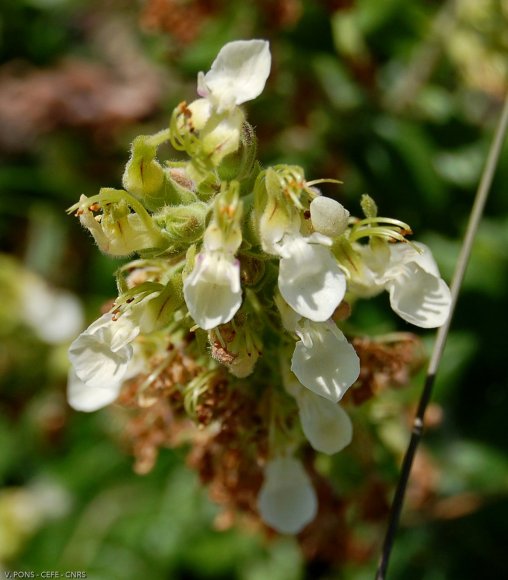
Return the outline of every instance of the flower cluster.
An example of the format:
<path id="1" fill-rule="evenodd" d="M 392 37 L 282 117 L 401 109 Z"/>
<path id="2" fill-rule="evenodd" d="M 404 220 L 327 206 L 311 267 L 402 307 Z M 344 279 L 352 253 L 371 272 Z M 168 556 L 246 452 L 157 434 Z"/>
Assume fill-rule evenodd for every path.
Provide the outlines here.
<path id="1" fill-rule="evenodd" d="M 156 403 L 159 383 L 169 404 L 196 420 L 209 394 L 220 385 L 228 398 L 249 391 L 253 414 L 259 415 L 266 426 L 266 446 L 253 456 L 263 467 L 264 478 L 257 497 L 257 511 L 265 523 L 281 533 L 297 533 L 317 516 L 318 498 L 298 451 L 306 440 L 314 450 L 328 455 L 338 453 L 352 441 L 352 422 L 339 402 L 360 377 L 360 358 L 346 336 L 345 313 L 354 301 L 387 291 L 392 309 L 406 321 L 425 329 L 443 325 L 449 313 L 450 294 L 427 247 L 408 240 L 410 226 L 396 219 L 380 217 L 374 201 L 366 195 L 362 199 L 363 218 L 355 218 L 336 200 L 323 196 L 316 186 L 324 180 L 307 181 L 302 167 L 285 165 L 262 168 L 256 160 L 255 136 L 240 105 L 259 96 L 270 73 L 271 57 L 267 41 L 261 40 L 231 42 L 222 48 L 208 73 L 198 75 L 198 99 L 191 103 L 182 102 L 174 109 L 168 129 L 135 139 L 123 178 L 123 190 L 104 188 L 90 199 L 83 196 L 72 209 L 103 252 L 115 256 L 138 256 L 117 270 L 118 295 L 113 307 L 75 340 L 70 349 L 71 370 L 68 393 L 70 404 L 78 410 L 93 411 L 115 401 L 127 385 L 135 385 L 135 397 L 144 409 Z M 174 151 L 175 160 L 160 161 L 157 148 L 168 142 Z M 192 360 L 193 373 L 178 371 L 184 358 Z M 220 416 L 207 426 L 220 431 Z"/>

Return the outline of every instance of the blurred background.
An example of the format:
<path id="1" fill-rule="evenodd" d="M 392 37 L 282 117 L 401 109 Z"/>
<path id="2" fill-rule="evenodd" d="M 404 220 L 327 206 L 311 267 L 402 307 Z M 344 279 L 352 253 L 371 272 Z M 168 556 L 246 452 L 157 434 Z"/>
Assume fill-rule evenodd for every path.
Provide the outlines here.
<path id="1" fill-rule="evenodd" d="M 322 187 L 358 216 L 360 195 L 370 193 L 383 214 L 410 223 L 417 238 L 431 246 L 446 281 L 450 280 L 475 191 L 507 88 L 508 0 L 251 0 L 247 2 L 219 0 L 3 0 L 0 10 L 0 484 L 0 570 L 83 570 L 92 578 L 287 580 L 313 578 L 360 580 L 373 577 L 387 516 L 386 503 L 392 492 L 423 377 L 421 372 L 407 388 L 382 393 L 383 401 L 369 403 L 368 420 L 359 421 L 352 445 L 333 463 L 334 484 L 347 495 L 379 486 L 383 501 L 346 514 L 343 537 L 327 538 L 341 556 L 332 561 L 302 553 L 295 538 L 267 537 L 245 524 L 221 529 L 219 511 L 186 463 L 186 448 L 162 450 L 154 469 L 142 476 L 133 471 L 134 460 L 125 439 L 125 418 L 112 407 L 89 415 L 71 411 L 65 400 L 68 344 L 115 294 L 113 273 L 120 263 L 101 255 L 86 232 L 64 211 L 82 195 L 94 195 L 101 186 L 119 187 L 132 138 L 164 128 L 177 102 L 194 100 L 197 71 L 207 70 L 222 44 L 235 39 L 265 38 L 271 41 L 273 68 L 264 94 L 246 107 L 257 132 L 261 162 L 301 164 L 309 180 L 326 177 L 342 180 L 343 185 Z M 432 580 L 507 577 L 506 526 L 508 519 L 508 376 L 506 356 L 506 293 L 508 274 L 508 147 L 505 143 L 486 213 L 480 229 L 439 374 L 424 443 L 417 461 L 388 577 Z M 410 328 L 387 312 L 386 296 L 360 305 L 353 315 L 356 327 L 372 335 Z M 352 460 L 364 452 L 372 459 L 360 467 Z M 422 332 L 422 338 L 429 353 L 434 334 Z"/>

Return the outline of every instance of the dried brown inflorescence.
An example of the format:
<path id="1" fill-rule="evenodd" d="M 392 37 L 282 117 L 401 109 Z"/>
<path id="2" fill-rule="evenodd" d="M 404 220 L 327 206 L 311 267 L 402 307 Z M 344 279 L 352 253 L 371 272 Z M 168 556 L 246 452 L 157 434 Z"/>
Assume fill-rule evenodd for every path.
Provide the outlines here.
<path id="1" fill-rule="evenodd" d="M 404 386 L 408 384 L 412 375 L 421 367 L 425 359 L 421 342 L 416 335 L 409 333 L 401 333 L 378 339 L 359 337 L 353 339 L 352 343 L 360 359 L 361 367 L 359 378 L 353 387 L 346 393 L 345 400 L 356 405 L 360 405 L 387 388 Z"/>
<path id="2" fill-rule="evenodd" d="M 198 472 L 201 482 L 209 489 L 210 498 L 223 508 L 215 522 L 216 528 L 222 530 L 238 524 L 263 531 L 269 538 L 276 534 L 260 520 L 257 510 L 257 497 L 263 481 L 263 467 L 269 456 L 269 399 L 275 388 L 266 385 L 260 390 L 250 381 L 230 383 L 230 375 L 225 368 L 204 369 L 191 355 L 194 338 L 189 337 L 179 345 L 171 344 L 165 354 L 154 356 L 150 363 L 150 372 L 140 375 L 125 385 L 120 401 L 128 410 L 129 416 L 126 433 L 136 459 L 135 466 L 136 473 L 147 473 L 154 465 L 160 448 L 178 446 L 187 442 L 191 447 L 187 461 L 189 466 Z M 317 516 L 297 537 L 306 561 L 312 565 L 341 566 L 348 562 L 363 562 L 369 559 L 377 548 L 371 533 L 369 541 L 360 537 L 347 523 L 354 517 L 356 530 L 362 526 L 376 526 L 385 520 L 389 507 L 390 484 L 378 478 L 367 477 L 358 485 L 341 493 L 316 466 L 316 452 L 308 445 L 305 450 L 304 464 L 318 496 L 319 508 Z M 407 383 L 422 361 L 421 344 L 415 335 L 403 334 L 383 340 L 355 339 L 354 343 L 362 362 L 362 372 L 348 399 L 349 403 L 359 405 L 380 391 L 391 386 L 399 387 Z M 201 376 L 207 376 L 206 381 L 197 390 L 192 405 L 193 422 L 188 418 L 190 386 Z M 372 468 L 371 451 L 363 450 L 358 464 L 361 470 Z M 291 430 L 297 413 L 290 410 L 286 420 Z"/>
<path id="3" fill-rule="evenodd" d="M 184 403 L 181 386 L 189 383 L 204 370 L 193 359 L 185 353 L 183 345 L 177 346 L 170 344 L 166 354 L 152 357 L 149 372 L 141 374 L 125 384 L 118 402 L 128 410 L 129 416 L 126 427 L 125 436 L 135 458 L 134 470 L 139 474 L 147 474 L 154 466 L 161 447 L 176 447 L 188 438 L 192 438 L 195 426 L 187 417 L 184 411 Z"/>

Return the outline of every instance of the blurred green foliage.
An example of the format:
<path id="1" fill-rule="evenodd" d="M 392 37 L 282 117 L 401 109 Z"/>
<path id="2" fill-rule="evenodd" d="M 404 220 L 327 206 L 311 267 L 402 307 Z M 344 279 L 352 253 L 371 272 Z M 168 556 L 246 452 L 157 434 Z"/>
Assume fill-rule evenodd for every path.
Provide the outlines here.
<path id="1" fill-rule="evenodd" d="M 475 190 L 506 87 L 508 2 L 501 0 L 413 1 L 256 0 L 248 3 L 198 0 L 97 1 L 67 0 L 4 0 L 0 12 L 0 237 L 2 250 L 51 282 L 80 294 L 92 320 L 114 291 L 112 272 L 119 264 L 99 254 L 89 238 L 64 211 L 82 194 L 93 195 L 100 186 L 118 186 L 131 138 L 164 125 L 177 101 L 194 98 L 196 72 L 206 69 L 223 43 L 240 38 L 269 38 L 275 63 L 265 93 L 247 108 L 259 138 L 259 153 L 263 161 L 302 164 L 309 178 L 329 177 L 344 181 L 341 187 L 324 186 L 323 190 L 357 212 L 361 193 L 369 192 L 384 213 L 410 223 L 419 238 L 431 246 L 445 278 L 450 280 Z M 65 348 L 42 345 L 22 325 L 0 334 L 0 476 L 4 487 L 0 494 L 0 569 L 87 570 L 89 578 L 216 578 L 259 579 L 338 578 L 337 573 L 315 563 L 306 565 L 290 537 L 268 542 L 249 530 L 212 531 L 216 509 L 185 464 L 183 451 L 163 451 L 155 469 L 143 478 L 132 473 L 132 459 L 123 452 L 121 426 L 106 410 L 88 416 L 69 411 L 65 403 Z M 508 261 L 508 147 L 505 143 L 485 218 L 480 229 L 438 380 L 435 399 L 443 414 L 439 427 L 428 432 L 425 451 L 435 476 L 430 495 L 443 501 L 408 512 L 395 546 L 390 578 L 507 578 L 503 528 L 508 518 L 507 387 L 505 320 Z M 364 329 L 382 333 L 401 326 L 374 301 L 355 310 L 352 323 Z M 342 570 L 339 578 L 357 580 L 373 577 L 376 555 Z M 401 420 L 384 431 L 403 448 L 407 431 Z M 354 485 L 354 466 L 339 458 L 333 469 Z M 416 386 L 392 396 L 415 401 L 419 393 Z M 8 288 L 0 277 L 3 301 Z M 388 466 L 390 481 L 397 476 Z"/>

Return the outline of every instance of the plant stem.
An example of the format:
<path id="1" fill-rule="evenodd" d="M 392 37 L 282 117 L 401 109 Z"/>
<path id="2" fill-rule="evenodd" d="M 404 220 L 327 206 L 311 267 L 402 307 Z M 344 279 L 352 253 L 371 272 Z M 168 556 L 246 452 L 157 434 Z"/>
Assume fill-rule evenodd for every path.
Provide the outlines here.
<path id="1" fill-rule="evenodd" d="M 474 241 L 483 212 L 508 127 L 508 94 L 504 106 L 475 198 L 461 250 L 457 262 L 451 285 L 451 302 L 450 313 L 446 323 L 439 328 L 429 364 L 425 381 L 414 421 L 410 440 L 403 461 L 401 471 L 392 505 L 388 526 L 383 545 L 382 553 L 375 580 L 385 580 L 389 561 L 400 519 L 405 494 L 414 458 L 423 433 L 425 411 L 430 400 L 437 371 L 439 366 L 446 342 L 452 318 L 468 263 Z"/>

